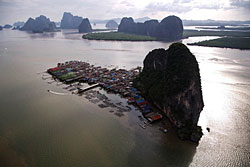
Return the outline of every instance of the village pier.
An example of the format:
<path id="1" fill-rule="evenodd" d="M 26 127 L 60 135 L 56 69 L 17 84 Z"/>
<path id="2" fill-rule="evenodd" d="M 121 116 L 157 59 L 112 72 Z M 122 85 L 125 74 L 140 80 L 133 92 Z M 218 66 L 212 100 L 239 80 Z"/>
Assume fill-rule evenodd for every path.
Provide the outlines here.
<path id="1" fill-rule="evenodd" d="M 108 92 L 112 92 L 118 94 L 127 99 L 127 104 L 132 104 L 140 108 L 143 115 L 149 122 L 153 122 L 161 119 L 162 115 L 144 98 L 141 96 L 141 92 L 137 90 L 137 89 L 133 87 L 133 81 L 140 72 L 140 67 L 129 70 L 115 68 L 111 69 L 103 68 L 99 66 L 95 67 L 94 65 L 90 65 L 89 63 L 81 61 L 71 61 L 63 63 L 58 63 L 56 67 L 48 69 L 47 72 L 52 75 L 55 80 L 58 80 L 63 83 L 72 85 L 73 83 L 78 82 L 75 88 L 71 88 L 70 91 L 76 90 L 73 94 L 81 94 L 91 89 L 93 89 L 99 86 L 106 90 Z M 81 83 L 88 83 L 90 87 L 84 88 L 79 88 L 77 85 Z"/>

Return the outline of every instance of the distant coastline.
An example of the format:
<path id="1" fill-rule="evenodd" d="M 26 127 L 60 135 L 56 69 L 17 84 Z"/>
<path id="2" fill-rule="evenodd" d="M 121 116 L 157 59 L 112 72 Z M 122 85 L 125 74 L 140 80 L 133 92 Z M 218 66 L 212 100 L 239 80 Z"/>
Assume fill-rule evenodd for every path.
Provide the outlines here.
<path id="1" fill-rule="evenodd" d="M 250 38 L 238 37 L 224 37 L 222 38 L 221 38 L 209 40 L 198 42 L 192 43 L 188 43 L 188 45 L 204 46 L 211 47 L 227 48 L 236 49 L 249 50 L 250 48 Z"/>
<path id="2" fill-rule="evenodd" d="M 204 30 L 206 31 L 190 30 L 184 30 L 183 33 L 183 39 L 191 37 L 211 36 L 215 36 L 222 37 L 222 38 L 206 41 L 203 41 L 195 43 L 189 43 L 188 45 L 208 46 L 211 47 L 231 48 L 240 49 L 250 49 L 249 42 L 249 38 L 245 38 L 250 36 L 250 32 L 230 31 L 212 31 Z M 97 33 L 89 33 L 82 36 L 83 39 L 94 40 L 99 40 L 118 41 L 163 41 L 163 40 L 152 37 L 140 35 L 116 32 L 101 32 Z M 164 41 L 167 42 L 171 42 L 169 41 Z"/>
<path id="3" fill-rule="evenodd" d="M 250 30 L 249 32 L 235 31 L 223 31 L 203 30 L 200 31 L 196 30 L 184 30 L 183 33 L 183 38 L 193 37 L 204 36 L 218 36 L 222 37 L 226 36 L 231 37 L 250 37 Z"/>
<path id="4" fill-rule="evenodd" d="M 83 39 L 94 40 L 101 40 L 118 41 L 157 41 L 157 39 L 153 37 L 139 35 L 123 33 L 119 32 L 102 32 L 100 33 L 90 33 L 82 36 Z"/>

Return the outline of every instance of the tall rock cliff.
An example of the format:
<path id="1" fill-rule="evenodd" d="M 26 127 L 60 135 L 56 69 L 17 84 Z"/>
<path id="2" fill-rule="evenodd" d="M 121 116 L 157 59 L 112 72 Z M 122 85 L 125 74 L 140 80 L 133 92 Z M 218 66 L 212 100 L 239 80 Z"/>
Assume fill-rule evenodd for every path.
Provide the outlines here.
<path id="1" fill-rule="evenodd" d="M 141 90 L 143 95 L 159 107 L 165 114 L 176 129 L 177 133 L 180 138 L 198 142 L 202 135 L 201 127 L 197 126 L 200 114 L 204 106 L 201 87 L 201 83 L 198 63 L 195 57 L 184 44 L 179 43 L 175 43 L 170 46 L 168 50 L 162 49 L 156 49 L 150 52 L 143 61 L 144 66 L 142 71 L 139 76 L 134 82 L 134 86 Z"/>
<path id="2" fill-rule="evenodd" d="M 150 20 L 146 21 L 143 23 L 135 23 L 132 17 L 124 17 L 121 21 L 120 25 L 118 27 L 118 32 L 131 33 L 131 34 L 144 35 L 155 37 L 161 40 L 174 41 L 181 39 L 183 34 L 183 26 L 182 21 L 179 17 L 175 16 L 169 16 L 165 18 L 159 23 L 157 20 Z"/>
<path id="3" fill-rule="evenodd" d="M 61 21 L 61 28 L 64 29 L 78 29 L 78 28 L 81 23 L 83 19 L 83 18 L 78 16 L 74 16 L 70 13 L 64 12 L 63 17 Z"/>
<path id="4" fill-rule="evenodd" d="M 159 24 L 158 20 L 148 20 L 150 21 L 146 21 L 144 22 L 146 33 L 145 31 L 145 35 L 150 36 L 154 36 L 156 29 L 157 28 Z"/>
<path id="5" fill-rule="evenodd" d="M 81 24 L 80 24 L 78 29 L 79 31 L 79 33 L 87 33 L 92 31 L 92 28 L 88 18 L 86 18 L 82 20 Z"/>
<path id="6" fill-rule="evenodd" d="M 25 31 L 42 32 L 49 32 L 54 31 L 56 27 L 54 22 L 51 22 L 50 19 L 42 15 L 34 19 L 33 18 L 29 18 L 22 28 L 20 29 Z"/>
<path id="7" fill-rule="evenodd" d="M 132 17 L 126 17 L 122 18 L 121 22 L 118 27 L 118 32 L 131 33 L 135 33 L 136 24 L 135 23 Z"/>
<path id="8" fill-rule="evenodd" d="M 159 24 L 154 32 L 153 36 L 159 38 L 159 39 L 163 38 L 173 40 L 178 40 L 182 38 L 183 34 L 183 26 L 182 21 L 179 17 L 173 16 L 169 16 L 165 18 L 159 23 Z"/>

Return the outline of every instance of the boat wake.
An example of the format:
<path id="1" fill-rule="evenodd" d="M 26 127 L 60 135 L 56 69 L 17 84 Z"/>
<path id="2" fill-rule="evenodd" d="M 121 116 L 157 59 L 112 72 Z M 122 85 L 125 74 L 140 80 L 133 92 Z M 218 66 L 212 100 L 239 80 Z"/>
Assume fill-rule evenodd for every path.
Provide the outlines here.
<path id="1" fill-rule="evenodd" d="M 40 75 L 41 74 L 46 74 L 46 71 L 42 72 L 37 72 L 36 74 Z"/>
<path id="2" fill-rule="evenodd" d="M 69 93 L 63 93 L 57 92 L 50 90 L 48 90 L 48 92 L 56 95 L 69 95 Z"/>

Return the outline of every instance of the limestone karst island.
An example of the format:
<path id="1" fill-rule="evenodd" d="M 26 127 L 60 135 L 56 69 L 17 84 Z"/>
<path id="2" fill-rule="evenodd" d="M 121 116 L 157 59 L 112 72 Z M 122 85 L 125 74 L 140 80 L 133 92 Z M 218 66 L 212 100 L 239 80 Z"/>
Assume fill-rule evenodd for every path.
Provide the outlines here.
<path id="1" fill-rule="evenodd" d="M 12 0 L 1 0 L 0 5 L 0 107 L 0 167 L 198 167 L 250 167 L 250 103 L 250 20 L 248 0 L 199 1 L 195 0 L 139 0 L 135 1 L 109 0 L 100 1 L 94 0 L 52 1 L 36 0 L 28 1 Z"/>

